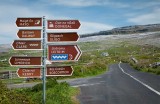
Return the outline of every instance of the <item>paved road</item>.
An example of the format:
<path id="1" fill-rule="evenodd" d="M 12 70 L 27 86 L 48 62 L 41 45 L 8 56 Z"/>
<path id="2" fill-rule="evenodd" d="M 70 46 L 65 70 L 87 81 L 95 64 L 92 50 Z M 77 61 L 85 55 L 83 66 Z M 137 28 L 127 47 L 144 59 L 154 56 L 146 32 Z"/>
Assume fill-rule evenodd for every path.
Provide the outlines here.
<path id="1" fill-rule="evenodd" d="M 106 73 L 102 75 L 96 77 L 88 78 L 83 78 L 69 81 L 70 85 L 76 87 L 80 87 L 80 95 L 78 96 L 78 100 L 79 98 L 81 104 L 160 104 L 160 76 L 159 76 L 152 74 L 140 72 L 133 69 L 127 64 L 121 64 L 114 64 L 109 67 L 109 71 Z"/>
<path id="2" fill-rule="evenodd" d="M 34 83 L 26 83 L 14 84 L 8 84 L 7 87 L 10 88 L 30 88 L 42 82 L 36 82 Z"/>

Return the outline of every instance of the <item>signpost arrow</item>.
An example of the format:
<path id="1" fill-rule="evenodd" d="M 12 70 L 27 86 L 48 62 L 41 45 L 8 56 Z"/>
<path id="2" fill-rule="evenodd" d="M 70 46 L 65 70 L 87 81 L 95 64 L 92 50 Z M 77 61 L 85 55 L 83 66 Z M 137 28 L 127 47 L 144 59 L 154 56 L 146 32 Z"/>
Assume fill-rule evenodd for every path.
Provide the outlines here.
<path id="1" fill-rule="evenodd" d="M 21 38 L 41 38 L 41 30 L 19 30 L 17 34 L 18 37 Z"/>
<path id="2" fill-rule="evenodd" d="M 73 70 L 74 69 L 70 66 L 58 66 L 54 67 L 51 66 L 47 67 L 47 71 L 46 76 L 72 76 Z"/>
<path id="3" fill-rule="evenodd" d="M 15 40 L 12 44 L 13 49 L 18 50 L 34 50 L 41 49 L 41 40 Z"/>
<path id="4" fill-rule="evenodd" d="M 20 27 L 38 27 L 42 26 L 42 18 L 17 18 L 16 23 L 17 26 Z"/>
<path id="5" fill-rule="evenodd" d="M 80 26 L 81 25 L 79 21 L 77 20 L 49 20 L 47 21 L 48 27 L 46 28 L 51 29 L 78 29 Z"/>
<path id="6" fill-rule="evenodd" d="M 80 57 L 82 53 L 78 47 L 77 45 L 49 45 L 48 48 L 48 59 L 53 62 L 66 61 L 78 61 L 78 60 Z"/>
<path id="7" fill-rule="evenodd" d="M 12 56 L 9 60 L 10 65 L 13 66 L 41 66 L 41 57 L 35 57 L 21 56 Z"/>
<path id="8" fill-rule="evenodd" d="M 17 71 L 17 73 L 18 77 L 23 78 L 40 78 L 41 76 L 41 68 L 19 68 Z"/>
<path id="9" fill-rule="evenodd" d="M 73 41 L 73 42 L 78 40 L 79 39 L 79 35 L 75 32 L 69 32 L 67 33 L 47 33 L 48 39 L 47 37 L 49 43 L 50 42 L 69 42 Z"/>

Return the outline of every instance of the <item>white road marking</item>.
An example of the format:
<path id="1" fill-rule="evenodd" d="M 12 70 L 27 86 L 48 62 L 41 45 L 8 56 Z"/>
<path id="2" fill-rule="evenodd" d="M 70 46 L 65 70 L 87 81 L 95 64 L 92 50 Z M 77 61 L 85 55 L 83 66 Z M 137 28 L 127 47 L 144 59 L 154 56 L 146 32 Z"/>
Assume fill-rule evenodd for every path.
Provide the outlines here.
<path id="1" fill-rule="evenodd" d="M 100 81 L 101 83 L 105 83 L 107 81 Z"/>
<path id="2" fill-rule="evenodd" d="M 72 86 L 73 87 L 78 87 L 87 86 L 91 86 L 99 84 L 102 84 L 100 83 L 95 83 L 91 84 L 84 84 Z"/>
<path id="3" fill-rule="evenodd" d="M 129 76 L 138 82 L 146 87 L 150 90 L 159 95 L 160 95 L 160 92 L 154 89 L 148 85 L 141 81 L 129 74 L 125 72 L 123 68 L 122 69 L 120 65 L 121 61 L 118 65 L 122 72 L 127 75 Z"/>

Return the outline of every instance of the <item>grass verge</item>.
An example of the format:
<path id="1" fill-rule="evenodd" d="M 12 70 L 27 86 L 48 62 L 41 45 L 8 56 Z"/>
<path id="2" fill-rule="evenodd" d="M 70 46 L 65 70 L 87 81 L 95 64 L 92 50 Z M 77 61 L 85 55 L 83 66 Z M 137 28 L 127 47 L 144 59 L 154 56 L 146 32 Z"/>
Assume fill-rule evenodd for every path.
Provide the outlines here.
<path id="1" fill-rule="evenodd" d="M 75 97 L 79 92 L 78 88 L 74 88 L 69 86 L 66 82 L 59 83 L 54 79 L 49 79 L 47 83 L 46 84 L 46 104 L 78 104 L 78 102 L 75 98 L 77 97 Z M 42 84 L 40 84 L 42 83 L 38 84 L 32 88 L 20 89 L 18 89 L 15 91 L 21 94 L 25 95 L 31 99 L 31 101 L 35 102 L 37 104 L 42 104 Z"/>

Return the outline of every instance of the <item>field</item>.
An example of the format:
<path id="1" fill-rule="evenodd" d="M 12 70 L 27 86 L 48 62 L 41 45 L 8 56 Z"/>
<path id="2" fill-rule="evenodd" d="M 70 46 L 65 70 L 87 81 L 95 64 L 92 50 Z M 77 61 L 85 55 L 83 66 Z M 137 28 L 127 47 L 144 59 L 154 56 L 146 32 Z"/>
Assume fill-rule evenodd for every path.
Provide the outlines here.
<path id="1" fill-rule="evenodd" d="M 80 48 L 82 51 L 82 55 L 78 62 L 71 62 L 55 63 L 52 65 L 69 65 L 73 66 L 74 70 L 74 72 L 72 76 L 68 77 L 53 77 L 55 78 L 49 77 L 47 78 L 48 82 L 47 95 L 47 103 L 49 104 L 54 101 L 55 104 L 65 103 L 68 104 L 77 102 L 74 96 L 78 93 L 78 89 L 73 88 L 71 87 L 66 83 L 57 83 L 56 80 L 70 78 L 75 78 L 93 76 L 104 73 L 108 70 L 108 66 L 113 63 L 117 63 L 121 61 L 127 63 L 131 65 L 136 69 L 140 71 L 153 73 L 159 75 L 160 75 L 160 67 L 155 65 L 156 62 L 160 62 L 160 33 L 145 33 L 147 34 L 143 34 L 137 35 L 138 34 L 126 35 L 119 35 L 105 36 L 101 36 L 97 38 L 96 37 L 82 38 L 78 44 Z M 8 53 L 4 53 L 0 54 L 1 60 L 7 60 L 5 61 L 1 61 L 0 64 L 0 71 L 7 71 L 5 70 L 15 71 L 19 68 L 17 67 L 11 67 L 8 62 L 9 58 L 14 55 L 40 56 L 42 55 L 40 51 L 15 51 L 11 48 Z M 21 93 L 23 92 L 26 96 L 30 98 L 32 94 L 34 96 L 31 101 L 38 103 L 42 102 L 41 101 L 42 93 L 42 84 L 40 84 L 31 89 L 20 89 L 14 90 L 16 94 L 17 93 Z M 26 82 L 26 79 L 14 78 L 10 79 L 2 79 L 3 83 L 11 84 L 12 83 L 17 83 Z M 37 79 L 39 80 L 35 80 L 29 81 L 30 83 L 40 81 L 42 80 Z M 31 92 L 35 92 L 33 93 L 30 95 Z M 50 79 L 54 79 L 52 80 L 50 82 Z M 60 101 L 65 101 L 63 102 L 58 102 Z M 35 96 L 39 96 L 38 98 Z M 67 91 L 69 92 L 64 92 Z M 55 95 L 56 92 L 56 97 Z M 71 96 L 66 96 L 69 95 Z"/>

